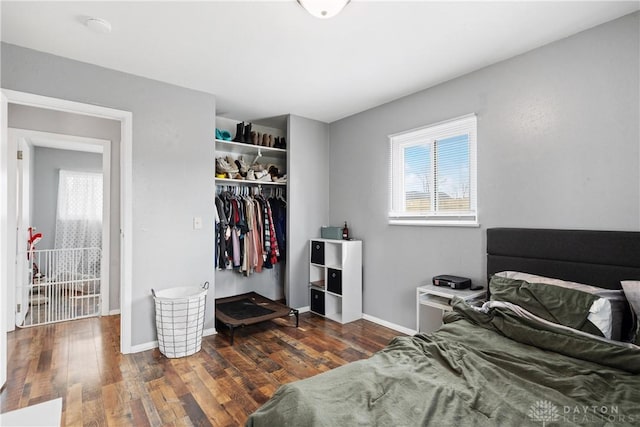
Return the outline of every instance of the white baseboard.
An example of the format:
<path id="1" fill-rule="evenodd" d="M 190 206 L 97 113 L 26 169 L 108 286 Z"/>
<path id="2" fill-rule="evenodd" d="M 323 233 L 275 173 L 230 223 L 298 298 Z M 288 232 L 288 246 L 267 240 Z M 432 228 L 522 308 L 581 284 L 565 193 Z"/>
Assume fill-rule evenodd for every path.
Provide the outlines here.
<path id="1" fill-rule="evenodd" d="M 363 314 L 363 319 L 367 320 L 380 325 L 411 336 L 412 335 L 416 334 L 417 331 L 406 327 L 389 322 L 367 314 Z"/>
<path id="2" fill-rule="evenodd" d="M 117 315 L 121 314 L 121 313 L 120 309 L 113 309 L 115 310 L 110 310 L 108 315 Z"/>
<path id="3" fill-rule="evenodd" d="M 303 306 L 305 307 L 301 307 L 297 309 L 299 312 L 299 314 L 306 313 L 304 312 L 309 312 L 310 310 L 310 306 Z"/>
<path id="4" fill-rule="evenodd" d="M 136 353 L 154 349 L 154 348 L 158 348 L 159 345 L 157 340 L 145 343 L 137 345 L 131 347 L 131 353 Z M 208 336 L 217 334 L 216 328 L 203 329 L 203 336 Z"/>
<path id="5" fill-rule="evenodd" d="M 158 347 L 158 341 L 156 340 L 154 341 L 145 343 L 137 345 L 131 346 L 131 353 L 136 353 L 154 349 Z"/>

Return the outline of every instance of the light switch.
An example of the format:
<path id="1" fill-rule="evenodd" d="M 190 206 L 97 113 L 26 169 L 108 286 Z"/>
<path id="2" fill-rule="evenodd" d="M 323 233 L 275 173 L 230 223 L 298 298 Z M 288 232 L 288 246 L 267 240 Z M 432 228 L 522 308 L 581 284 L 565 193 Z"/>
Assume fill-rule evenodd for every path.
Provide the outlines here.
<path id="1" fill-rule="evenodd" d="M 193 218 L 193 229 L 196 230 L 202 229 L 202 217 L 197 216 Z"/>

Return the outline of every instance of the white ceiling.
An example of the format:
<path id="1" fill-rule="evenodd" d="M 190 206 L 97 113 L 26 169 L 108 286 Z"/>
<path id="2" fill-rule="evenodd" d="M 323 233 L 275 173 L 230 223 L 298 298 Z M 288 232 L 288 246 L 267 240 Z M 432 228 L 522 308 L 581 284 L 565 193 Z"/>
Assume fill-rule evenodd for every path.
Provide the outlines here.
<path id="1" fill-rule="evenodd" d="M 552 1 L 522 2 L 371 1 L 354 0 L 336 17 L 325 21 L 310 16 L 293 0 L 268 1 L 78 2 L 37 1 L 1 1 L 2 41 L 166 82 L 216 94 L 218 115 L 247 120 L 253 120 L 291 113 L 327 122 L 331 122 L 434 85 L 638 10 L 640 2 Z M 82 23 L 88 15 L 109 20 L 113 29 L 109 35 L 90 32 Z"/>

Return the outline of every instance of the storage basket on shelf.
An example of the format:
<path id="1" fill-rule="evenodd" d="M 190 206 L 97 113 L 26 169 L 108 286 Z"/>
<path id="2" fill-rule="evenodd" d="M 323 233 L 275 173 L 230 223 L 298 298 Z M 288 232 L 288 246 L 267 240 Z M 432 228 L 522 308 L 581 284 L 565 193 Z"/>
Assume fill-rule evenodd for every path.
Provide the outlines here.
<path id="1" fill-rule="evenodd" d="M 176 358 L 188 356 L 200 351 L 204 325 L 206 298 L 209 282 L 205 282 L 202 287 L 177 287 L 156 291 L 152 289 L 155 305 L 158 342 L 160 352 L 169 358 Z"/>

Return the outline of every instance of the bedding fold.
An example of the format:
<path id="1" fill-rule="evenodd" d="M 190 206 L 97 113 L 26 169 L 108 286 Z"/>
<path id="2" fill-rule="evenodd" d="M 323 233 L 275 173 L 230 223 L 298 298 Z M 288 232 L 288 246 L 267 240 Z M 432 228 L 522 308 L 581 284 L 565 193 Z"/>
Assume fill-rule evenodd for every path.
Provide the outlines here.
<path id="1" fill-rule="evenodd" d="M 504 336 L 520 343 L 551 351 L 574 358 L 595 363 L 629 372 L 635 374 L 640 374 L 640 347 L 633 344 L 610 340 L 549 322 L 508 303 L 492 302 L 485 303 L 484 307 L 490 308 L 486 312 L 480 311 L 470 306 L 460 299 L 455 299 L 452 303 L 454 311 L 444 319 L 445 323 L 462 318 L 486 329 L 492 330 Z"/>
<path id="2" fill-rule="evenodd" d="M 546 408 L 554 408 L 553 416 L 560 426 L 578 426 L 633 425 L 640 422 L 640 376 L 635 374 L 640 368 L 633 358 L 640 359 L 640 352 L 635 348 L 621 346 L 564 331 L 543 328 L 515 315 L 506 308 L 494 308 L 483 313 L 461 301 L 453 301 L 454 312 L 446 318 L 446 324 L 434 333 L 394 338 L 387 347 L 365 360 L 351 363 L 316 376 L 281 386 L 271 399 L 249 417 L 246 426 L 418 426 L 423 425 L 452 426 L 539 426 L 541 419 L 536 417 L 538 405 L 544 404 Z M 608 408 L 615 408 L 616 413 L 612 415 Z"/>

